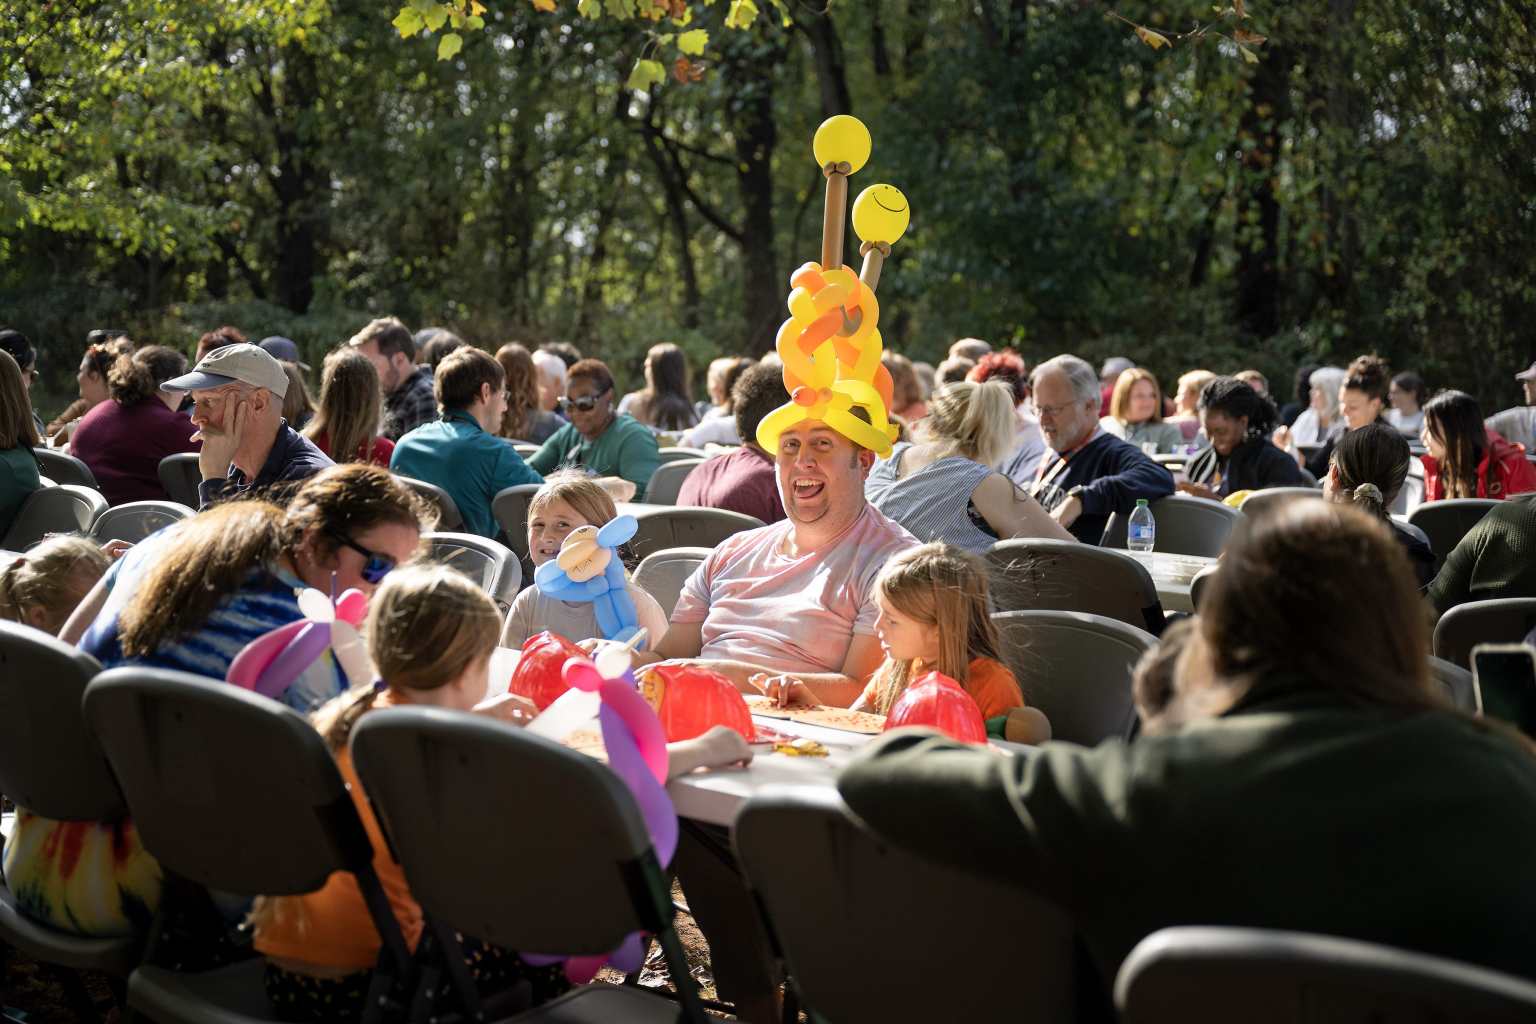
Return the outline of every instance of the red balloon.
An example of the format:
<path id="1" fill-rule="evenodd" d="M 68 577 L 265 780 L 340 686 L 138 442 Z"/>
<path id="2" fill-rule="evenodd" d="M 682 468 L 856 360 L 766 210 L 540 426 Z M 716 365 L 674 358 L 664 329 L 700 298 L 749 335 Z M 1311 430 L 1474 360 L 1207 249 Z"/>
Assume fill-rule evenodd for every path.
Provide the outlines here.
<path id="1" fill-rule="evenodd" d="M 987 742 L 983 717 L 974 699 L 953 679 L 935 671 L 928 673 L 911 683 L 892 708 L 885 722 L 885 730 L 906 726 L 934 727 L 956 741 L 980 744 Z"/>
<path id="2" fill-rule="evenodd" d="M 582 649 L 564 638 L 549 631 L 542 631 L 528 638 L 522 648 L 522 652 L 509 684 L 509 692 L 530 699 L 541 712 L 569 688 L 562 676 L 562 670 L 567 660 L 573 657 L 584 659 L 588 657 Z"/>
<path id="3" fill-rule="evenodd" d="M 731 681 L 717 672 L 691 665 L 667 665 L 644 668 L 640 674 L 641 691 L 657 712 L 667 740 L 671 742 L 693 738 L 702 734 L 715 725 L 724 725 L 736 731 L 750 742 L 755 730 L 744 699 Z"/>

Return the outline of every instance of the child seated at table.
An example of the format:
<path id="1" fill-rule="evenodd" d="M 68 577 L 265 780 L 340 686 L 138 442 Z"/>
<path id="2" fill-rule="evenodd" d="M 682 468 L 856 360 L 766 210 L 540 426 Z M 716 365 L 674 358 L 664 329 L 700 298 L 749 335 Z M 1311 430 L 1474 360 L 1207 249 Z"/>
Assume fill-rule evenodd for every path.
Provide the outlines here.
<path id="1" fill-rule="evenodd" d="M 469 579 L 442 565 L 399 568 L 390 573 L 371 599 L 365 633 L 378 681 L 349 691 L 318 709 L 312 720 L 333 754 L 375 851 L 374 867 L 408 946 L 414 949 L 423 931 L 422 912 L 383 837 L 351 761 L 347 742 L 359 718 L 377 708 L 417 704 L 461 711 L 480 710 L 515 723 L 520 697 L 504 697 L 493 706 L 486 701 L 490 656 L 496 645 L 501 618 L 494 602 Z M 269 996 L 285 1021 L 337 1021 L 357 1018 L 382 944 L 353 873 L 335 872 L 321 889 L 304 895 L 260 898 L 252 912 L 255 948 L 267 957 L 266 983 Z M 535 1006 L 568 988 L 560 965 L 533 968 L 510 951 L 461 936 L 463 954 L 478 985 L 487 995 L 527 978 Z M 720 727 L 696 739 L 668 745 L 670 774 L 750 760 L 750 750 L 736 733 Z"/>
<path id="2" fill-rule="evenodd" d="M 94 542 L 81 536 L 63 535 L 43 540 L 0 570 L 0 618 L 22 623 L 51 634 L 56 634 L 79 603 L 106 572 L 110 564 L 109 556 Z"/>
<path id="3" fill-rule="evenodd" d="M 556 557 L 566 536 L 581 526 L 603 527 L 618 515 L 613 498 L 595 479 L 578 472 L 567 471 L 550 475 L 528 505 L 527 540 L 531 559 L 535 568 Z M 522 591 L 512 605 L 501 638 L 501 646 L 519 649 L 528 637 L 546 629 L 572 642 L 605 639 L 597 621 L 597 614 L 591 602 L 568 602 L 542 594 L 536 584 Z M 631 582 L 628 587 L 639 625 L 648 633 L 643 649 L 654 649 L 667 631 L 667 616 L 652 596 Z"/>

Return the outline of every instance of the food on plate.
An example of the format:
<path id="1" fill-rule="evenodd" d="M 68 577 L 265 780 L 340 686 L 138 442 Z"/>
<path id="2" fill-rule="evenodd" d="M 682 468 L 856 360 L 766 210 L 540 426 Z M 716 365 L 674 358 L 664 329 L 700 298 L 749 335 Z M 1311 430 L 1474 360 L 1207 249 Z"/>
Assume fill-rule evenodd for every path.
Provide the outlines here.
<path id="1" fill-rule="evenodd" d="M 774 744 L 773 751 L 791 756 L 826 757 L 829 753 L 828 749 L 818 741 L 803 736 Z"/>

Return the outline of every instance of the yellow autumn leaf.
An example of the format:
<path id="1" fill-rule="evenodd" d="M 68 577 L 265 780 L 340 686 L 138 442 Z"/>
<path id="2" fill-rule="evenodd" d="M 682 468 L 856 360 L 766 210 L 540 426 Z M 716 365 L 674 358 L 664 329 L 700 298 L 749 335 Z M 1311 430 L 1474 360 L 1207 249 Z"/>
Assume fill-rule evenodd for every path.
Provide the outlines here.
<path id="1" fill-rule="evenodd" d="M 1252 50 L 1245 46 L 1239 44 L 1238 48 L 1244 61 L 1251 64 L 1257 64 L 1260 60 L 1259 56 Z"/>
<path id="2" fill-rule="evenodd" d="M 706 29 L 694 29 L 677 35 L 677 47 L 680 53 L 692 56 L 697 56 L 702 54 L 709 40 L 709 35 Z"/>
<path id="3" fill-rule="evenodd" d="M 730 9 L 725 20 L 725 27 L 735 29 L 745 29 L 749 27 L 759 14 L 759 10 L 754 0 L 732 0 Z"/>
<path id="4" fill-rule="evenodd" d="M 638 91 L 643 91 L 654 85 L 662 83 L 665 78 L 665 70 L 661 62 L 653 60 L 637 60 L 626 83 L 626 88 Z"/>
<path id="5" fill-rule="evenodd" d="M 556 0 L 531 0 L 533 6 L 536 10 L 547 13 L 555 12 L 556 6 Z"/>
<path id="6" fill-rule="evenodd" d="M 463 38 L 457 33 L 448 33 L 441 37 L 437 51 L 437 60 L 442 61 L 449 60 L 461 50 L 463 45 Z"/>
<path id="7" fill-rule="evenodd" d="M 487 8 L 477 0 L 471 0 L 470 7 L 470 12 L 472 16 L 479 17 L 485 15 Z"/>
<path id="8" fill-rule="evenodd" d="M 1142 26 L 1136 26 L 1135 33 L 1144 43 L 1155 50 L 1171 45 L 1170 40 L 1162 34 Z"/>

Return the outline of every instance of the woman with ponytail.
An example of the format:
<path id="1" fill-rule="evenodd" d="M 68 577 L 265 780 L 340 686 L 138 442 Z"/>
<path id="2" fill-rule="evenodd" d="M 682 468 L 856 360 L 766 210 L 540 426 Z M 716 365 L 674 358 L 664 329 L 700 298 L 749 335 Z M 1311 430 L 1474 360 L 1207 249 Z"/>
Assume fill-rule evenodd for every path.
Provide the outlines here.
<path id="1" fill-rule="evenodd" d="M 1421 590 L 1435 577 L 1435 556 L 1424 534 L 1414 526 L 1394 521 L 1389 510 L 1408 476 L 1411 455 L 1406 441 L 1398 431 L 1385 422 L 1376 421 L 1351 430 L 1339 437 L 1332 450 L 1330 462 L 1322 487 L 1326 500 L 1355 505 L 1390 528 L 1407 555 Z"/>
<path id="2" fill-rule="evenodd" d="M 176 411 L 184 393 L 160 391 L 160 384 L 186 372 L 187 360 L 179 351 L 161 345 L 120 352 L 105 374 L 109 400 L 98 403 L 83 417 L 72 438 L 71 453 L 89 466 L 104 496 L 114 505 L 141 500 L 168 499 L 158 475 L 159 462 L 168 455 L 198 451 L 198 444 L 191 439 L 196 429 L 188 417 Z"/>
<path id="3" fill-rule="evenodd" d="M 1216 377 L 1207 383 L 1199 396 L 1198 411 L 1209 446 L 1194 456 L 1185 470 L 1188 480 L 1177 484 L 1181 492 L 1220 501 L 1234 492 L 1284 486 L 1308 486 L 1311 482 L 1293 459 L 1269 440 L 1278 416 L 1272 403 L 1246 383 L 1233 377 Z"/>
<path id="4" fill-rule="evenodd" d="M 919 443 L 898 443 L 888 458 L 875 463 L 864 486 L 869 503 L 924 542 L 941 541 L 971 552 L 984 552 L 999 538 L 1028 537 L 1069 540 L 1073 537 L 1041 508 L 1040 504 L 994 468 L 1013 449 L 1016 421 L 1013 393 L 1005 382 L 963 382 L 946 385 L 929 400 L 927 417 L 919 426 Z"/>

